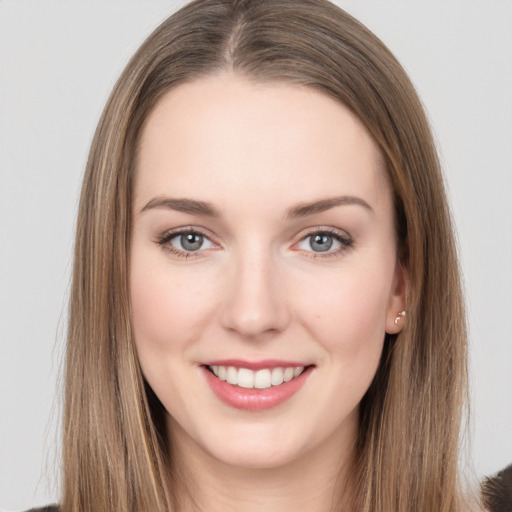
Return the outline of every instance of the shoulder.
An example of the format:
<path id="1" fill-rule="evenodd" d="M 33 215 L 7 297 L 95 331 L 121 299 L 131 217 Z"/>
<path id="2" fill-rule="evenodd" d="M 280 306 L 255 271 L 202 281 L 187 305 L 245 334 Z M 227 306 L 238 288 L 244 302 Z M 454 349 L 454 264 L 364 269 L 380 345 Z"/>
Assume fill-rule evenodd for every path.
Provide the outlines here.
<path id="1" fill-rule="evenodd" d="M 33 508 L 25 512 L 59 512 L 60 510 L 60 508 L 56 505 L 50 505 L 48 506 L 36 508 Z"/>
<path id="2" fill-rule="evenodd" d="M 512 509 L 512 465 L 509 466 L 492 477 L 487 478 L 482 484 L 482 493 L 486 506 L 490 512 L 510 512 Z"/>

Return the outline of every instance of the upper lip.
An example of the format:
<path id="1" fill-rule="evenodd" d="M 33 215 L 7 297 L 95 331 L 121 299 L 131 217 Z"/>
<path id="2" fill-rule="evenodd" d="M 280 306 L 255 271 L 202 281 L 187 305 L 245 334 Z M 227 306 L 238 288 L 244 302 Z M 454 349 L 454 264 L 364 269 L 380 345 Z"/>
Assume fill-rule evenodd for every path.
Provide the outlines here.
<path id="1" fill-rule="evenodd" d="M 310 363 L 297 361 L 270 359 L 255 361 L 249 361 L 238 359 L 224 359 L 220 360 L 214 360 L 203 363 L 203 366 L 224 366 L 228 367 L 231 366 L 237 368 L 244 368 L 252 370 L 269 369 L 280 367 L 303 367 L 310 366 Z"/>

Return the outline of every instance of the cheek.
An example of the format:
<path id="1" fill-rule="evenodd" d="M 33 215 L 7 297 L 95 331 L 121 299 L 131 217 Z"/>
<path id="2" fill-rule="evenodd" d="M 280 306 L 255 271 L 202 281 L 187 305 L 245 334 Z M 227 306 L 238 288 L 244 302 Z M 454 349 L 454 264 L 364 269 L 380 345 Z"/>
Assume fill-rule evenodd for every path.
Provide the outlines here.
<path id="1" fill-rule="evenodd" d="M 162 353 L 182 349 L 192 343 L 197 337 L 204 323 L 211 313 L 212 297 L 211 289 L 215 286 L 204 286 L 212 280 L 202 279 L 199 274 L 186 271 L 173 272 L 170 265 L 158 261 L 153 263 L 140 264 L 135 254 L 132 260 L 131 283 L 132 320 L 137 348 L 142 364 L 147 354 Z"/>
<path id="2" fill-rule="evenodd" d="M 306 293 L 304 289 L 296 291 L 294 295 L 299 303 L 296 309 L 303 312 L 301 321 L 332 358 L 340 360 L 342 365 L 352 368 L 365 365 L 376 366 L 380 357 L 383 341 L 385 337 L 386 316 L 393 272 L 376 265 L 333 272 L 321 280 L 317 274 L 315 283 L 311 282 L 309 288 L 310 292 Z"/>

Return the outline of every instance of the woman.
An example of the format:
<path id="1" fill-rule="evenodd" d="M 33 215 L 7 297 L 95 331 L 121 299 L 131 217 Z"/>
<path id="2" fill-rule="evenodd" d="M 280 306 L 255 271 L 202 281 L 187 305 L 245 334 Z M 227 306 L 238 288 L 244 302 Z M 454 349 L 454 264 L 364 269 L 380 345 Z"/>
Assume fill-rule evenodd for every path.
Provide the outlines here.
<path id="1" fill-rule="evenodd" d="M 67 354 L 62 510 L 227 510 L 238 506 L 246 510 L 462 511 L 480 507 L 465 500 L 457 470 L 459 431 L 466 390 L 466 333 L 456 256 L 437 155 L 422 107 L 404 71 L 382 43 L 351 17 L 325 1 L 202 1 L 189 4 L 162 24 L 136 53 L 117 83 L 96 131 L 83 184 L 77 232 Z"/>

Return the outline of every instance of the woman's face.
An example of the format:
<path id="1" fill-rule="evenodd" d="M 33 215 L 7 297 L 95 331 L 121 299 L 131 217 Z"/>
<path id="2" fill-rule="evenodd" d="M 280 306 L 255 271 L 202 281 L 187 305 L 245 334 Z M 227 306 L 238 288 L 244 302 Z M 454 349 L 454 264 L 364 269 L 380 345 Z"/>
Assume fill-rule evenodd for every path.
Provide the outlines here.
<path id="1" fill-rule="evenodd" d="M 233 465 L 248 467 L 274 467 L 325 451 L 338 453 L 352 445 L 358 429 L 358 405 L 376 373 L 386 332 L 398 332 L 394 320 L 403 307 L 404 275 L 397 263 L 392 198 L 379 151 L 361 123 L 342 105 L 312 89 L 283 84 L 259 84 L 225 73 L 178 86 L 163 97 L 149 117 L 140 141 L 135 185 L 130 277 L 134 335 L 143 375 L 167 411 L 171 441 L 186 450 Z"/>

